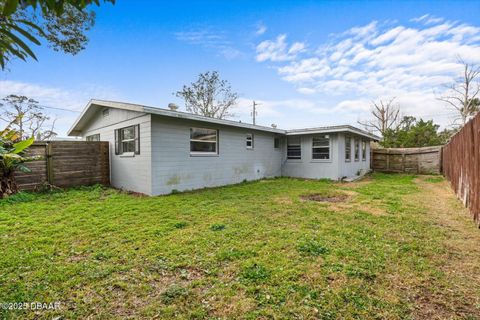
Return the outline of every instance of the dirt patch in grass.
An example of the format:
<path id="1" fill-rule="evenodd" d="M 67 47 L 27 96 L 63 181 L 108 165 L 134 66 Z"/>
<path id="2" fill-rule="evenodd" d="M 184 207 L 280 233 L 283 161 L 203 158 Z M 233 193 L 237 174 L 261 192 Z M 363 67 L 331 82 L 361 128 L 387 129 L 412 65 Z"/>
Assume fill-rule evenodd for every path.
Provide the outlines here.
<path id="1" fill-rule="evenodd" d="M 67 259 L 66 258 L 67 262 L 76 263 L 83 261 L 85 261 L 89 259 L 89 255 L 85 253 L 78 253 L 70 255 Z"/>
<path id="2" fill-rule="evenodd" d="M 300 198 L 301 199 L 305 201 L 327 202 L 335 203 L 344 202 L 348 199 L 348 196 L 345 194 L 328 195 L 317 193 L 313 193 L 311 194 L 301 195 Z"/>
<path id="3" fill-rule="evenodd" d="M 277 204 L 284 205 L 289 205 L 293 204 L 293 203 L 292 199 L 286 196 L 281 196 L 274 199 Z"/>

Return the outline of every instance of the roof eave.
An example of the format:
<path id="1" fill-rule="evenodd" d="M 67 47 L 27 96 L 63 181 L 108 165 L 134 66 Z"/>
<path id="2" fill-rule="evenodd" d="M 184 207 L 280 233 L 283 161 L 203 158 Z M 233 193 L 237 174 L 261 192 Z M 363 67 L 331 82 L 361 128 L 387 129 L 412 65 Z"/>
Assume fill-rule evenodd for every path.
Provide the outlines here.
<path id="1" fill-rule="evenodd" d="M 286 135 L 297 135 L 314 134 L 327 133 L 344 132 L 348 132 L 354 134 L 360 135 L 372 139 L 370 140 L 379 141 L 380 139 L 381 138 L 377 136 L 366 132 L 364 132 L 356 128 L 348 126 L 343 127 L 321 128 L 316 129 L 316 128 L 301 130 L 303 129 L 286 131 Z"/>
<path id="2" fill-rule="evenodd" d="M 69 136 L 80 136 L 83 130 L 80 124 L 84 118 L 90 111 L 94 106 L 103 107 L 108 107 L 117 108 L 125 110 L 129 110 L 133 111 L 144 112 L 144 107 L 139 105 L 135 105 L 103 100 L 91 99 L 84 108 L 79 116 L 71 127 L 66 134 Z"/>
<path id="3" fill-rule="evenodd" d="M 287 132 L 285 130 L 254 125 L 253 124 L 238 122 L 227 120 L 215 118 L 208 118 L 201 116 L 193 114 L 186 113 L 151 107 L 144 107 L 144 111 L 151 114 L 170 117 L 189 120 L 205 122 L 212 123 L 229 126 L 245 128 L 255 130 L 270 132 L 280 134 L 284 134 Z"/>

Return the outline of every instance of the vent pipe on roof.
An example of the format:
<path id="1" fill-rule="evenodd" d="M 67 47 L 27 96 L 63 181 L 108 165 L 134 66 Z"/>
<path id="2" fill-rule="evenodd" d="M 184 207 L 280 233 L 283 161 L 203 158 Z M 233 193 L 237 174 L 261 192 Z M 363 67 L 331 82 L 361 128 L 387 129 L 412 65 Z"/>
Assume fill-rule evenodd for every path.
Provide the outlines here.
<path id="1" fill-rule="evenodd" d="M 271 124 L 272 129 L 273 128 L 277 128 L 277 125 L 275 124 Z"/>
<path id="2" fill-rule="evenodd" d="M 178 110 L 178 106 L 174 103 L 169 103 L 168 106 L 169 109 L 173 111 L 177 111 Z"/>

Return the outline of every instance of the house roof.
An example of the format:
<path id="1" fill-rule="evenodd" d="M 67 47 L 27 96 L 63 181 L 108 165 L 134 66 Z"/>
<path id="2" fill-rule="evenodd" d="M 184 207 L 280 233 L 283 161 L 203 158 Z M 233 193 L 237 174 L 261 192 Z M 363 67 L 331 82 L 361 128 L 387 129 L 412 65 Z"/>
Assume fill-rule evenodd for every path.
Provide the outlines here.
<path id="1" fill-rule="evenodd" d="M 168 117 L 185 119 L 206 122 L 229 126 L 245 128 L 281 134 L 285 134 L 285 130 L 269 127 L 256 125 L 229 120 L 207 117 L 185 112 L 177 111 L 172 111 L 172 110 L 129 103 L 111 101 L 92 99 L 89 102 L 68 132 L 68 136 L 73 136 L 80 135 L 85 126 L 99 109 L 107 107 L 140 112 L 142 113 L 159 115 Z"/>
<path id="2" fill-rule="evenodd" d="M 376 141 L 380 140 L 380 137 L 350 125 L 339 125 L 337 126 L 331 126 L 319 127 L 299 129 L 287 130 L 285 135 L 299 135 L 312 134 L 325 133 L 344 132 L 359 135 Z"/>
<path id="3" fill-rule="evenodd" d="M 223 125 L 250 129 L 288 135 L 295 135 L 321 133 L 348 132 L 366 137 L 375 140 L 379 140 L 379 137 L 357 128 L 349 125 L 321 127 L 291 130 L 284 130 L 276 128 L 256 125 L 229 120 L 207 117 L 185 112 L 178 111 L 129 103 L 92 99 L 89 102 L 68 132 L 68 136 L 77 136 L 81 134 L 85 127 L 98 110 L 107 107 L 140 112 L 140 113 L 160 115 L 168 117 L 192 120 L 218 124 Z"/>

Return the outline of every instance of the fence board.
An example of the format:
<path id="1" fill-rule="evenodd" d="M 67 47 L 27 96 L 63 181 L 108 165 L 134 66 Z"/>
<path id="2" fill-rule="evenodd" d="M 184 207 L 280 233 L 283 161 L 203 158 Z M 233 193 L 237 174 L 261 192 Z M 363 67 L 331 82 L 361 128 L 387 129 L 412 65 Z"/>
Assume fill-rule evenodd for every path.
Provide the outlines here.
<path id="1" fill-rule="evenodd" d="M 43 157 L 39 160 L 28 163 L 26 165 L 33 171 L 29 173 L 16 172 L 16 180 L 21 190 L 35 190 L 47 182 L 58 187 L 68 187 L 84 185 L 101 184 L 108 185 L 110 172 L 109 165 L 109 142 L 64 141 L 52 141 L 33 144 L 28 150 L 28 155 L 34 155 Z"/>
<path id="2" fill-rule="evenodd" d="M 470 210 L 476 223 L 480 228 L 480 145 L 480 112 L 475 117 L 466 124 L 450 141 L 443 149 L 442 162 L 443 174 L 450 182 L 452 187 L 457 195 Z"/>
<path id="3" fill-rule="evenodd" d="M 433 146 L 435 147 L 412 148 L 396 148 L 376 149 L 372 149 L 372 167 L 375 171 L 420 174 L 436 174 L 440 173 L 440 166 L 441 146 Z"/>

